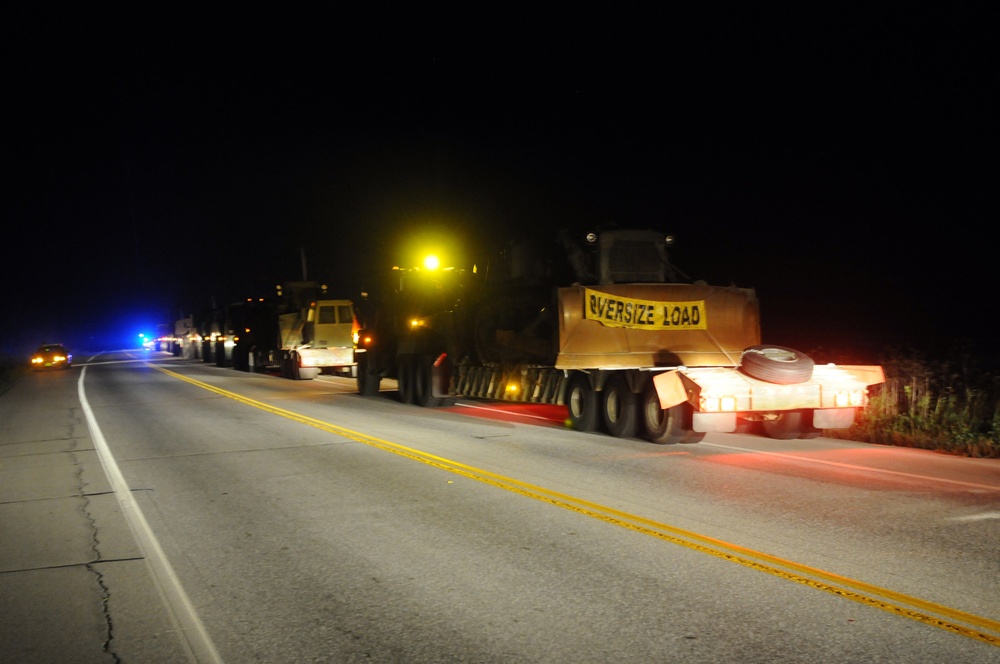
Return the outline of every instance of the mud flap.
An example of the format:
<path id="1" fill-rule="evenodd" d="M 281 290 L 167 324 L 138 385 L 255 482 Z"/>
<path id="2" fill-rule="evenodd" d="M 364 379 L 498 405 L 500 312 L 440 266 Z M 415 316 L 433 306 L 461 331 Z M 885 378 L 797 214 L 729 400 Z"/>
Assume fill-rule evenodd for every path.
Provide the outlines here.
<path id="1" fill-rule="evenodd" d="M 849 428 L 853 425 L 855 416 L 855 408 L 834 408 L 830 409 L 814 409 L 813 416 L 812 426 L 817 429 L 844 429 Z"/>
<path id="2" fill-rule="evenodd" d="M 735 412 L 712 413 L 694 412 L 692 415 L 692 427 L 693 431 L 701 433 L 712 432 L 734 432 L 737 427 L 737 417 Z"/>

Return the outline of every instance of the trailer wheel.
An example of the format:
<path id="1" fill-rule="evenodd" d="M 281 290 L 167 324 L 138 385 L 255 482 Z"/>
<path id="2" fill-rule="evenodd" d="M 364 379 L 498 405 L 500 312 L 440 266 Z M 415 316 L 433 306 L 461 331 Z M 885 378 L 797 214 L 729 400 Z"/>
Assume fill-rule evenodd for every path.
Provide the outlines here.
<path id="1" fill-rule="evenodd" d="M 603 408 L 602 413 L 605 426 L 610 435 L 617 437 L 628 438 L 634 437 L 637 429 L 638 409 L 638 402 L 637 395 L 631 391 L 624 375 L 620 374 L 612 377 L 603 390 Z"/>
<path id="2" fill-rule="evenodd" d="M 641 413 L 646 437 L 655 444 L 697 443 L 703 439 L 706 434 L 693 431 L 691 423 L 691 406 L 685 402 L 667 409 L 661 408 L 658 395 L 651 379 L 644 389 L 641 397 L 639 409 Z"/>
<path id="3" fill-rule="evenodd" d="M 822 430 L 815 427 L 813 423 L 813 412 L 810 408 L 806 410 L 802 411 L 802 420 L 798 438 L 803 439 L 814 439 L 822 436 L 823 432 Z"/>
<path id="4" fill-rule="evenodd" d="M 776 419 L 767 419 L 762 421 L 762 427 L 766 436 L 773 439 L 782 440 L 791 440 L 800 437 L 804 431 L 804 413 L 800 410 L 791 410 L 778 413 Z"/>
<path id="5" fill-rule="evenodd" d="M 400 401 L 405 404 L 412 404 L 414 401 L 414 364 L 412 355 L 405 354 L 398 357 L 398 368 L 397 375 Z"/>
<path id="6" fill-rule="evenodd" d="M 357 378 L 358 393 L 363 396 L 374 396 L 378 394 L 380 386 L 381 377 L 377 370 L 373 370 L 369 355 L 371 351 L 358 354 L 357 363 Z"/>
<path id="7" fill-rule="evenodd" d="M 597 394 L 592 388 L 586 375 L 578 372 L 573 374 L 567 387 L 566 402 L 569 413 L 569 418 L 572 428 L 579 431 L 591 432 L 596 430 L 598 423 L 598 405 Z"/>
<path id="8" fill-rule="evenodd" d="M 802 352 L 782 346 L 758 345 L 743 350 L 739 369 L 750 377 L 776 384 L 796 384 L 808 381 L 812 376 L 814 361 Z"/>

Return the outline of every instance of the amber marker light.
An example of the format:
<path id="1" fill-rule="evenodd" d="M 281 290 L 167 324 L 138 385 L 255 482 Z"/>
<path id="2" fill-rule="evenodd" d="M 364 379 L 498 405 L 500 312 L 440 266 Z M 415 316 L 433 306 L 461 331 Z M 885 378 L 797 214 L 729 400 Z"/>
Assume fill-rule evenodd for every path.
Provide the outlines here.
<path id="1" fill-rule="evenodd" d="M 711 396 L 702 396 L 700 400 L 700 410 L 703 412 L 731 412 L 737 410 L 737 401 L 736 397 L 732 396 L 715 397 Z"/>

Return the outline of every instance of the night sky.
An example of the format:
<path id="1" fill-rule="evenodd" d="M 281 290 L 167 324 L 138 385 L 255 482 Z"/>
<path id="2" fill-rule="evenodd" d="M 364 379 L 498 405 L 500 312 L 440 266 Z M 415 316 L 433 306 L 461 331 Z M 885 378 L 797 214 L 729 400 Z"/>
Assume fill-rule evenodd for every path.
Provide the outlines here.
<path id="1" fill-rule="evenodd" d="M 335 293 L 354 298 L 371 271 L 407 260 L 408 238 L 445 238 L 455 247 L 495 244 L 523 235 L 553 240 L 559 228 L 582 230 L 605 224 L 662 230 L 678 237 L 672 259 L 692 278 L 756 288 L 762 304 L 763 336 L 769 343 L 863 355 L 895 345 L 934 347 L 992 341 L 997 267 L 995 105 L 986 101 L 999 88 L 990 4 L 880 10 L 829 6 L 795 15 L 761 8 L 551 13 L 503 10 L 346 13 L 219 14 L 162 6 L 163 15 L 11 8 L 2 10 L 5 126 L 1 351 L 18 352 L 50 340 L 93 350 L 122 347 L 157 324 L 301 277 L 303 249 L 309 278 L 328 282 Z"/>

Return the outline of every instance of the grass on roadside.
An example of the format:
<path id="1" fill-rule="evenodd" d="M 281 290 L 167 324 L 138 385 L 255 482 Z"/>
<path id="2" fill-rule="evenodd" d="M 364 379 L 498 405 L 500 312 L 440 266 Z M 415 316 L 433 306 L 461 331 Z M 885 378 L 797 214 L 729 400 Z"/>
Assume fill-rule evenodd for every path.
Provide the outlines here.
<path id="1" fill-rule="evenodd" d="M 851 429 L 829 435 L 864 442 L 925 449 L 971 457 L 1000 458 L 1000 371 L 977 355 L 966 353 L 947 359 L 929 360 L 923 353 L 910 349 L 890 349 L 881 361 L 886 378 L 885 383 L 872 389 L 870 405 Z"/>

